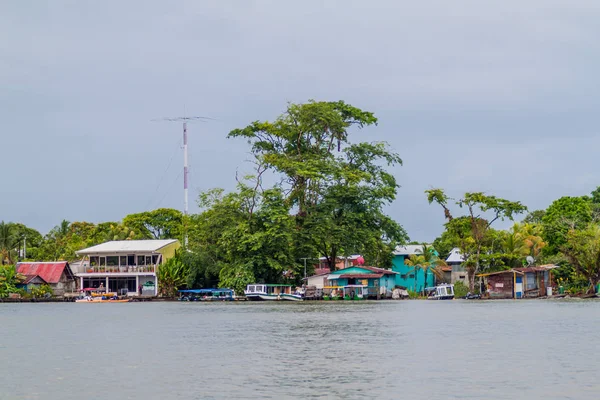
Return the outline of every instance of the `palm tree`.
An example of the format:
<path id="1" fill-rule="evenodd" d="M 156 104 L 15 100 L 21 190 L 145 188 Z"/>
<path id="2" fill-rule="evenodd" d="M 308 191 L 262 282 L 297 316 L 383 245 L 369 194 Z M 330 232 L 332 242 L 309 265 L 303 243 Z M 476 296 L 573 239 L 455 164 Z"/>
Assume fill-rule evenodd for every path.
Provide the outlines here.
<path id="1" fill-rule="evenodd" d="M 2 221 L 0 224 L 0 264 L 12 264 L 14 257 L 13 258 L 16 245 L 16 241 L 15 236 L 13 230 L 12 224 Z"/>
<path id="2" fill-rule="evenodd" d="M 442 280 L 444 273 L 442 267 L 447 265 L 445 261 L 440 259 L 436 254 L 435 250 L 433 247 L 423 243 L 421 249 L 417 249 L 417 254 L 411 254 L 405 264 L 409 266 L 414 266 L 413 271 L 417 277 L 417 269 L 423 270 L 424 274 L 424 282 L 423 293 L 427 282 L 427 278 L 430 268 L 436 279 Z M 416 283 L 417 279 L 415 278 L 415 292 L 416 290 Z"/>

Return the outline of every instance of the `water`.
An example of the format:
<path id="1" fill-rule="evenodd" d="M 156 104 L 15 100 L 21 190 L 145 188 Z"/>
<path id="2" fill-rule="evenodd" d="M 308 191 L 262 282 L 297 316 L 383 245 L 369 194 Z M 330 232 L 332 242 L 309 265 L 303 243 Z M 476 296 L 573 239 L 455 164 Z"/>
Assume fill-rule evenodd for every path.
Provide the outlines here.
<path id="1" fill-rule="evenodd" d="M 93 398 L 120 399 L 337 399 L 590 399 L 599 397 L 597 340 L 600 329 L 600 301 L 550 301 L 540 300 L 473 302 L 456 300 L 444 302 L 420 301 L 268 303 L 216 303 L 40 304 L 0 304 L 0 399 L 33 399 L 56 400 Z"/>

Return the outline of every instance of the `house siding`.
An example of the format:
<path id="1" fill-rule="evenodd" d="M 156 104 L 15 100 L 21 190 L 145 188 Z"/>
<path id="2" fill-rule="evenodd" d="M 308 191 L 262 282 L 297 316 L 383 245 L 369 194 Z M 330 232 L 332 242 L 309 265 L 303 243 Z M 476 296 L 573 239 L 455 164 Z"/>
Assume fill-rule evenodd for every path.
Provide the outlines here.
<path id="1" fill-rule="evenodd" d="M 431 287 L 435 285 L 435 279 L 433 274 L 430 270 L 426 279 L 424 270 L 420 268 L 406 265 L 405 262 L 407 255 L 395 255 L 392 261 L 392 270 L 398 273 L 395 279 L 395 285 L 405 287 L 408 289 L 416 291 L 421 291 L 426 287 Z"/>

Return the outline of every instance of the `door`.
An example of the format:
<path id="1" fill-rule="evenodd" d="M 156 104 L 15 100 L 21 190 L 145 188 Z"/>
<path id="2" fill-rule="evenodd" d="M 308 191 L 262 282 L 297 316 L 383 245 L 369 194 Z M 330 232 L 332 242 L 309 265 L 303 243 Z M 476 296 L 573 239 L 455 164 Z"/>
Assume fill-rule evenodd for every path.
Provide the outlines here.
<path id="1" fill-rule="evenodd" d="M 521 276 L 516 276 L 515 296 L 515 298 L 522 298 L 523 296 L 523 277 Z"/>

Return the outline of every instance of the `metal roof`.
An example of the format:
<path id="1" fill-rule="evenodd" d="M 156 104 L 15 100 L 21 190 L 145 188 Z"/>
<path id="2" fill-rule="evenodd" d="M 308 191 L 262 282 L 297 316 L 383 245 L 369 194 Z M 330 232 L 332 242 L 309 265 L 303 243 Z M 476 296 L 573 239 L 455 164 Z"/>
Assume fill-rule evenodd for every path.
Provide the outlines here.
<path id="1" fill-rule="evenodd" d="M 176 239 L 167 239 L 165 240 L 134 240 L 112 241 L 107 242 L 94 246 L 77 251 L 76 254 L 80 255 L 108 253 L 130 253 L 151 252 L 155 252 L 168 245 L 178 242 Z"/>
<path id="2" fill-rule="evenodd" d="M 406 255 L 421 254 L 423 250 L 423 246 L 421 245 L 405 245 L 401 246 L 397 246 L 395 250 L 393 251 L 393 255 Z"/>
<path id="3" fill-rule="evenodd" d="M 363 279 L 376 278 L 380 278 L 384 276 L 385 275 L 381 273 L 377 274 L 357 273 L 352 273 L 350 274 L 330 274 L 327 278 L 328 280 L 345 279 Z"/>
<path id="4" fill-rule="evenodd" d="M 464 258 L 461 253 L 459 248 L 453 248 L 450 253 L 450 254 L 446 260 L 446 262 L 460 262 L 460 263 L 464 262 Z"/>
<path id="5" fill-rule="evenodd" d="M 18 273 L 26 276 L 39 275 L 43 280 L 49 284 L 55 284 L 59 282 L 63 272 L 70 278 L 74 278 L 67 261 L 62 261 L 60 262 L 29 262 L 17 263 L 16 268 Z"/>
<path id="6" fill-rule="evenodd" d="M 33 281 L 40 281 L 44 284 L 47 283 L 41 276 L 37 275 L 25 275 L 26 278 L 23 284 L 35 283 L 37 283 Z"/>

